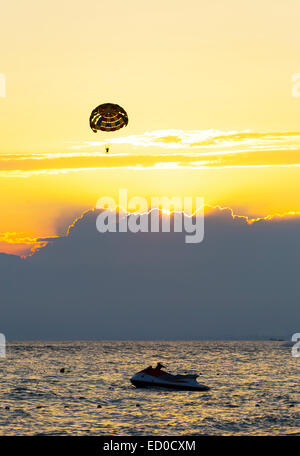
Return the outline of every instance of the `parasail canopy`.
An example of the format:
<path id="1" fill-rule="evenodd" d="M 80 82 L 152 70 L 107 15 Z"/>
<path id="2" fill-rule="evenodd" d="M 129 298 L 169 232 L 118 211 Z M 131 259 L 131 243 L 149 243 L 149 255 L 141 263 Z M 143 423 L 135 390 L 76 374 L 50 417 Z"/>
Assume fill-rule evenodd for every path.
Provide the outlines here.
<path id="1" fill-rule="evenodd" d="M 98 130 L 109 132 L 110 131 L 115 131 L 120 129 L 128 124 L 128 116 L 125 110 L 120 106 L 116 104 L 110 103 L 106 103 L 98 106 L 93 110 L 90 116 L 90 125 L 91 129 L 95 132 Z"/>

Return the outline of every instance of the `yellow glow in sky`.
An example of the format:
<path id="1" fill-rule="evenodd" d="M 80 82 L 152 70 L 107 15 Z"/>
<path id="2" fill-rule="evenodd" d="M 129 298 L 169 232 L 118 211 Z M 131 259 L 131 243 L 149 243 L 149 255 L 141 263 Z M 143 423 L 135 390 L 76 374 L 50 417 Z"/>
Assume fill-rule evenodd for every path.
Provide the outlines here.
<path id="1" fill-rule="evenodd" d="M 171 0 L 145 2 L 138 0 L 107 2 L 96 0 L 77 2 L 67 0 L 19 1 L 2 5 L 0 21 L 0 41 L 1 51 L 0 72 L 6 77 L 6 98 L 0 98 L 0 181 L 1 190 L 0 250 L 14 252 L 24 250 L 22 242 L 61 233 L 81 211 L 93 206 L 102 194 L 115 196 L 120 188 L 128 188 L 129 193 L 149 197 L 157 195 L 204 196 L 208 203 L 229 206 L 237 213 L 259 216 L 288 211 L 299 211 L 300 143 L 299 123 L 300 113 L 300 98 L 293 96 L 293 75 L 300 72 L 299 2 L 282 0 L 191 0 L 187 2 Z M 100 103 L 109 101 L 121 104 L 129 114 L 129 126 L 110 136 L 90 131 L 88 120 L 91 110 Z M 111 156 L 103 155 L 106 140 L 111 141 Z"/>

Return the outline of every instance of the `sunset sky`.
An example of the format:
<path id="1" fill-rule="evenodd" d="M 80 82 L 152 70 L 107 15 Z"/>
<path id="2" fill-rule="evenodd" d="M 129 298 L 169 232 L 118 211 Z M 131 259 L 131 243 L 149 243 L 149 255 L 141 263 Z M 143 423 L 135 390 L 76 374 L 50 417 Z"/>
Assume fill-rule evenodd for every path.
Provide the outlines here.
<path id="1" fill-rule="evenodd" d="M 140 0 L 105 2 L 97 0 L 78 2 L 55 0 L 48 2 L 18 0 L 1 8 L 0 25 L 0 72 L 6 77 L 6 98 L 0 98 L 0 251 L 22 255 L 48 237 L 64 234 L 71 223 L 84 211 L 95 206 L 102 195 L 117 196 L 120 188 L 127 188 L 130 196 L 204 196 L 207 206 L 230 207 L 234 213 L 252 218 L 279 215 L 296 218 L 300 213 L 300 97 L 293 96 L 293 75 L 300 73 L 300 35 L 299 30 L 300 4 L 299 0 L 190 0 L 186 2 L 171 0 L 145 2 Z M 91 110 L 103 102 L 118 103 L 126 109 L 129 117 L 129 126 L 109 135 L 102 132 L 93 133 L 88 122 Z M 111 154 L 105 155 L 104 146 L 109 141 L 111 145 Z"/>

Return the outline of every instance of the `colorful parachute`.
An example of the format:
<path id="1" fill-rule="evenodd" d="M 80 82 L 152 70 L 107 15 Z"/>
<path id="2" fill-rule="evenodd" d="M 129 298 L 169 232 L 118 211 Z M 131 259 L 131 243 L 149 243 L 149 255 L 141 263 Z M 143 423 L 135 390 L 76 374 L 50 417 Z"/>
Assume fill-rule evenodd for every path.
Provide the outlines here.
<path id="1" fill-rule="evenodd" d="M 105 103 L 100 105 L 93 110 L 90 116 L 90 125 L 91 129 L 95 132 L 98 130 L 109 132 L 110 131 L 114 131 L 120 129 L 128 124 L 128 116 L 125 110 L 120 106 L 116 104 L 109 103 Z"/>

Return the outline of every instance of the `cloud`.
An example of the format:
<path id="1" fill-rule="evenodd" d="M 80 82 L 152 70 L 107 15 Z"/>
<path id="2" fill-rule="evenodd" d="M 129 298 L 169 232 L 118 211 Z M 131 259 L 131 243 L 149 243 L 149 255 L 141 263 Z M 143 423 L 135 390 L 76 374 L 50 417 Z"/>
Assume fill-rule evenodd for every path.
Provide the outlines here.
<path id="1" fill-rule="evenodd" d="M 149 147 L 155 147 L 165 149 L 186 149 L 189 147 L 194 149 L 212 147 L 210 148 L 240 146 L 253 147 L 285 147 L 285 149 L 297 145 L 298 149 L 300 145 L 300 132 L 252 132 L 248 130 L 242 131 L 223 131 L 211 129 L 205 130 L 184 130 L 171 129 L 167 130 L 156 130 L 136 135 L 132 135 L 116 138 L 105 137 L 99 141 L 87 141 L 80 143 L 75 143 L 70 147 L 73 149 L 81 149 L 102 146 L 108 142 L 112 144 L 120 144 L 146 148 Z"/>
<path id="2" fill-rule="evenodd" d="M 47 242 L 47 239 L 39 239 L 29 236 L 25 233 L 19 232 L 7 232 L 3 233 L 0 233 L 0 249 L 7 249 L 9 244 L 9 249 L 11 253 L 22 256 L 28 255 L 30 252 L 34 252 L 35 250 L 45 246 Z"/>
<path id="3" fill-rule="evenodd" d="M 3 154 L 0 158 L 1 171 L 0 177 L 7 178 L 26 178 L 39 175 L 54 175 L 80 172 L 84 173 L 96 170 L 125 169 L 147 170 L 160 168 L 167 169 L 192 169 L 254 167 L 295 167 L 300 165 L 300 133 L 295 132 L 259 133 L 244 131 L 239 132 L 233 131 L 224 132 L 215 130 L 156 130 L 138 135 L 132 135 L 110 139 L 106 137 L 99 141 L 88 141 L 81 143 L 72 143 L 66 152 L 38 154 Z M 106 154 L 100 150 L 108 141 L 116 147 L 112 147 L 113 154 Z"/>
<path id="4" fill-rule="evenodd" d="M 8 338 L 75 339 L 85 338 L 172 339 L 274 337 L 289 337 L 293 332 L 298 332 L 300 287 L 298 278 L 299 272 L 299 238 L 300 218 L 291 216 L 277 217 L 271 220 L 260 220 L 251 224 L 243 217 L 232 217 L 231 210 L 215 208 L 205 220 L 205 238 L 201 244 L 189 245 L 184 243 L 184 233 L 98 233 L 95 227 L 97 211 L 88 211 L 71 226 L 67 236 L 52 238 L 45 247 L 26 259 L 0 254 L 1 278 L 1 330 Z"/>

